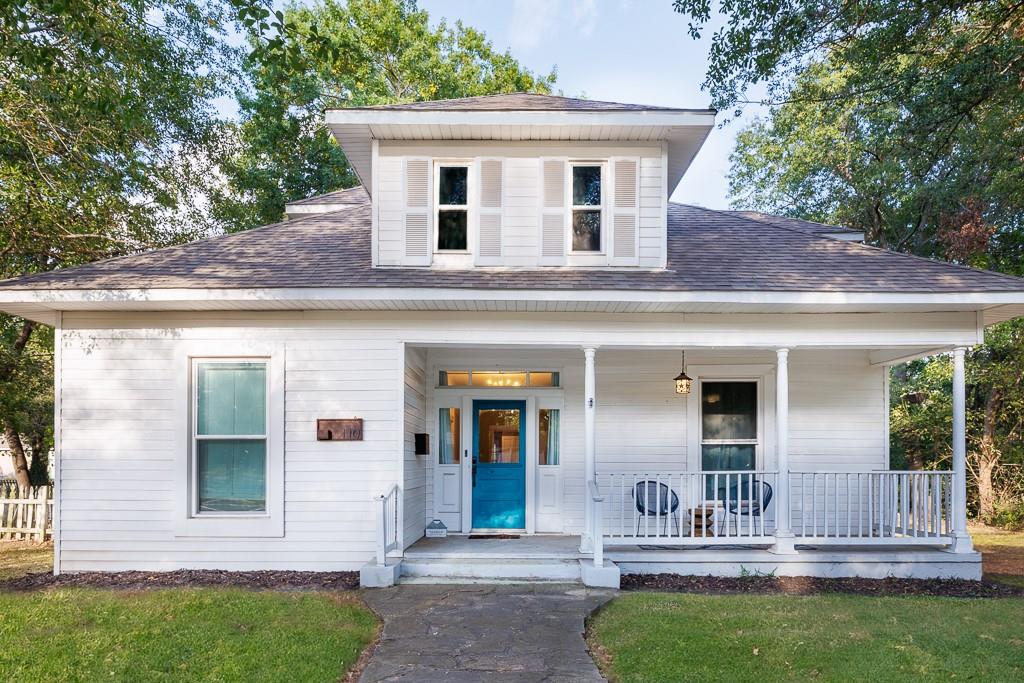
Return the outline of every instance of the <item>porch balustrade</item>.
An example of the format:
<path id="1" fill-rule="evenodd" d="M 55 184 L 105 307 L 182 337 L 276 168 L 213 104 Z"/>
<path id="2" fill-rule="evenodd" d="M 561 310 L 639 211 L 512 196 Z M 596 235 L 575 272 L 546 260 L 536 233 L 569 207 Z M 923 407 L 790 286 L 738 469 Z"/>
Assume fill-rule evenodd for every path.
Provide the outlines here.
<path id="1" fill-rule="evenodd" d="M 954 474 L 947 471 L 793 472 L 784 480 L 773 470 L 703 472 L 655 471 L 600 473 L 590 494 L 595 506 L 595 536 L 600 535 L 604 545 L 706 546 L 711 545 L 773 545 L 780 514 L 779 500 L 790 500 L 789 526 L 798 543 L 809 545 L 949 545 L 954 534 Z M 789 496 L 780 495 L 780 481 L 788 481 Z"/>
<path id="2" fill-rule="evenodd" d="M 953 473 L 946 471 L 885 471 L 879 472 L 791 472 L 792 526 L 795 535 L 812 544 L 868 544 L 880 542 L 939 544 L 948 543 L 953 531 Z"/>
<path id="3" fill-rule="evenodd" d="M 738 542 L 765 545 L 774 544 L 772 511 L 778 475 L 775 471 L 758 470 L 754 471 L 672 472 L 653 472 L 603 473 L 598 476 L 598 487 L 603 497 L 603 537 L 606 545 L 632 545 L 652 543 L 659 545 L 709 545 Z"/>

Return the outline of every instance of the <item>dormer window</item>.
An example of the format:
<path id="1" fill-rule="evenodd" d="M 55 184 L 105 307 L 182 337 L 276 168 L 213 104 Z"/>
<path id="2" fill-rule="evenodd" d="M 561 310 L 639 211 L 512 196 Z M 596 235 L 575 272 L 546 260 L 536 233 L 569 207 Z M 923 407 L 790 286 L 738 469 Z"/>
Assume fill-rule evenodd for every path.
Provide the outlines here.
<path id="1" fill-rule="evenodd" d="M 437 186 L 436 209 L 436 250 L 464 252 L 468 250 L 468 230 L 469 164 L 442 163 L 437 165 L 436 188 Z"/>
<path id="2" fill-rule="evenodd" d="M 572 252 L 600 252 L 602 248 L 602 215 L 603 211 L 602 166 L 594 164 L 573 164 L 572 169 Z"/>

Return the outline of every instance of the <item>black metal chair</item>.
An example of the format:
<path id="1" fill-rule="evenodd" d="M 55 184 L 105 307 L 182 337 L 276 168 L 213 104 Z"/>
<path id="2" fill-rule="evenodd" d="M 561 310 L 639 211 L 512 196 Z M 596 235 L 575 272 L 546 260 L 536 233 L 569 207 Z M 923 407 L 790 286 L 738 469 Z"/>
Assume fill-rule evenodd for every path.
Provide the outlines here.
<path id="1" fill-rule="evenodd" d="M 742 481 L 734 484 L 729 487 L 726 499 L 727 504 L 726 513 L 734 518 L 738 534 L 740 516 L 748 516 L 752 518 L 762 518 L 762 512 L 766 512 L 773 497 L 773 490 L 771 485 L 766 482 L 755 479 L 751 481 Z M 730 520 L 726 518 L 722 520 L 727 526 Z M 765 522 L 761 519 L 762 529 Z"/>
<path id="2" fill-rule="evenodd" d="M 675 525 L 677 535 L 680 527 L 679 511 L 679 498 L 666 484 L 650 480 L 637 482 L 633 491 L 634 502 L 638 513 L 636 535 L 639 536 L 640 524 L 642 517 L 651 516 L 664 518 L 664 525 L 663 534 L 667 532 L 669 517 Z"/>

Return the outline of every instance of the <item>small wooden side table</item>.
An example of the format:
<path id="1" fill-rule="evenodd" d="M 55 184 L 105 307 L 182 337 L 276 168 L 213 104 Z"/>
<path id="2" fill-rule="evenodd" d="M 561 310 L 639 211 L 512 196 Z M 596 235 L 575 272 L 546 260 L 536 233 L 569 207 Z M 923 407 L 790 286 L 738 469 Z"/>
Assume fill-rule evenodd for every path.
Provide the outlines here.
<path id="1" fill-rule="evenodd" d="M 722 505 L 717 505 L 705 503 L 691 509 L 690 512 L 693 518 L 693 533 L 695 537 L 708 537 L 715 536 L 715 511 L 722 509 Z"/>

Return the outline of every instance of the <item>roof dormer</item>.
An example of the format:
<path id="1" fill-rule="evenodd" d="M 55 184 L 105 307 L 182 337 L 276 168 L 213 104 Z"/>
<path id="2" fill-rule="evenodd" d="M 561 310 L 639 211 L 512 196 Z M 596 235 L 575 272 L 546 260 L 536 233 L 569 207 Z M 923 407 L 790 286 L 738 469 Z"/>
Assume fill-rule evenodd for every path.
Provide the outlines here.
<path id="1" fill-rule="evenodd" d="M 532 94 L 513 94 L 327 111 L 325 119 L 373 201 L 373 265 L 466 268 L 486 266 L 521 267 L 665 267 L 667 201 L 714 124 L 714 111 L 641 106 Z"/>

